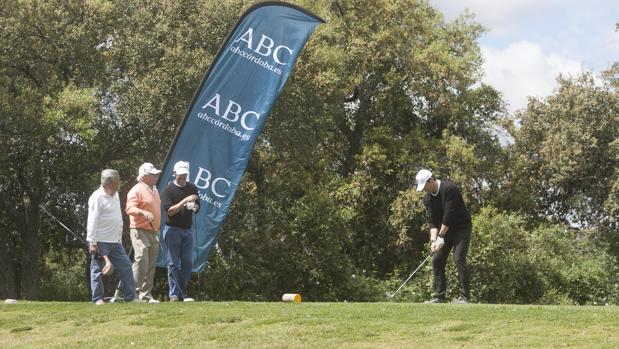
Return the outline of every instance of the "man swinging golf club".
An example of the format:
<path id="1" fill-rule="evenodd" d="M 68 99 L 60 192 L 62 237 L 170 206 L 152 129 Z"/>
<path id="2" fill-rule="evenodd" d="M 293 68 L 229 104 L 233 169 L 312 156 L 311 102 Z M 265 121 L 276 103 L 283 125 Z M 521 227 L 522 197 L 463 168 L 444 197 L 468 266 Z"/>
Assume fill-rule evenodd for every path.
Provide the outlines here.
<path id="1" fill-rule="evenodd" d="M 465 206 L 460 189 L 453 182 L 436 180 L 428 169 L 422 169 L 417 173 L 416 178 L 417 191 L 424 191 L 423 203 L 426 209 L 427 221 L 430 231 L 433 273 L 434 277 L 433 285 L 434 293 L 433 298 L 425 303 L 442 303 L 447 301 L 446 294 L 447 283 L 445 270 L 449 252 L 453 247 L 453 254 L 460 282 L 460 295 L 453 303 L 467 304 L 469 299 L 469 273 L 466 260 L 472 229 L 471 217 Z"/>

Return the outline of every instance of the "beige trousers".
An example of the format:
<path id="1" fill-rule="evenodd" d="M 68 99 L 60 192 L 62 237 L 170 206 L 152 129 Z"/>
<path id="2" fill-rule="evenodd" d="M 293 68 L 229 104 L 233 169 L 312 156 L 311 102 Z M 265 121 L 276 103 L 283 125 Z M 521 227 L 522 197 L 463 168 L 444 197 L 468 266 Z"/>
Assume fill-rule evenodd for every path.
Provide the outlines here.
<path id="1" fill-rule="evenodd" d="M 141 300 L 147 300 L 152 299 L 152 291 L 155 272 L 156 262 L 159 250 L 159 233 L 138 229 L 130 228 L 130 235 L 134 252 L 134 261 L 132 267 L 133 275 L 135 283 L 137 297 Z"/>

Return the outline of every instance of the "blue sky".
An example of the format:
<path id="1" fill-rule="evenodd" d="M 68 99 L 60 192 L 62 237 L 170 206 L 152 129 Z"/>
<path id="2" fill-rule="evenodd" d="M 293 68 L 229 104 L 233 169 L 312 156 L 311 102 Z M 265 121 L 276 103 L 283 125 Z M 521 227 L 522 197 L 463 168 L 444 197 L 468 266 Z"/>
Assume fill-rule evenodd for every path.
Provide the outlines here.
<path id="1" fill-rule="evenodd" d="M 478 41 L 484 57 L 484 81 L 501 91 L 511 111 L 526 107 L 527 96 L 544 97 L 550 95 L 557 86 L 556 78 L 559 74 L 574 75 L 586 71 L 598 72 L 607 68 L 614 62 L 619 60 L 619 32 L 615 31 L 619 16 L 619 0 L 440 0 L 430 0 L 431 4 L 444 13 L 446 20 L 450 21 L 467 9 L 475 15 L 476 20 L 488 30 Z"/>

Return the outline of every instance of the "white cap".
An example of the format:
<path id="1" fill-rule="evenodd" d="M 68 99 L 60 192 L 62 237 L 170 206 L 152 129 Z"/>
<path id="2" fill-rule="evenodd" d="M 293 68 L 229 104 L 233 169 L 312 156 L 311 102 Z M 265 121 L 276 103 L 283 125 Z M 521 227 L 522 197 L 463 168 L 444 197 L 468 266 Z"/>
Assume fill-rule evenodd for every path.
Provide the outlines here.
<path id="1" fill-rule="evenodd" d="M 174 173 L 177 175 L 189 174 L 189 162 L 185 161 L 179 161 L 175 163 L 174 168 Z"/>
<path id="2" fill-rule="evenodd" d="M 416 177 L 417 191 L 422 191 L 428 179 L 432 177 L 432 173 L 428 170 L 426 169 L 422 169 L 417 173 Z"/>
<path id="3" fill-rule="evenodd" d="M 156 175 L 162 172 L 161 171 L 161 170 L 156 169 L 153 164 L 146 162 L 148 163 L 143 163 L 139 168 L 139 175 L 142 176 L 150 174 L 152 175 Z"/>

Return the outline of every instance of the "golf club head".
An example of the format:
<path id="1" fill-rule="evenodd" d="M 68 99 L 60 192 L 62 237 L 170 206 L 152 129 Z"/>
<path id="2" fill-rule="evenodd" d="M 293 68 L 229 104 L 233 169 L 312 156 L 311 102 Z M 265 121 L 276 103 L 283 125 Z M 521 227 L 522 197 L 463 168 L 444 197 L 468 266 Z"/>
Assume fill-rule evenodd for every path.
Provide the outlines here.
<path id="1" fill-rule="evenodd" d="M 395 293 L 390 292 L 386 292 L 385 294 L 387 298 L 393 298 L 395 295 Z"/>

